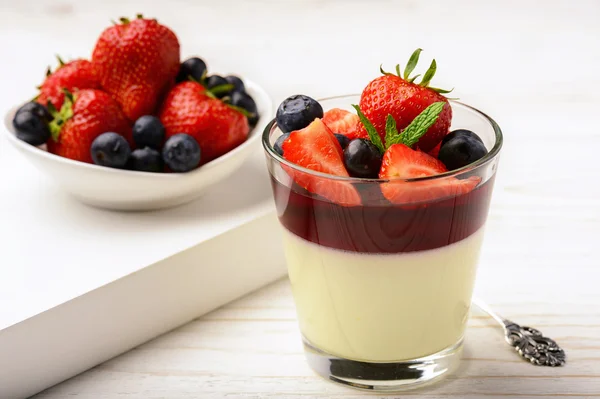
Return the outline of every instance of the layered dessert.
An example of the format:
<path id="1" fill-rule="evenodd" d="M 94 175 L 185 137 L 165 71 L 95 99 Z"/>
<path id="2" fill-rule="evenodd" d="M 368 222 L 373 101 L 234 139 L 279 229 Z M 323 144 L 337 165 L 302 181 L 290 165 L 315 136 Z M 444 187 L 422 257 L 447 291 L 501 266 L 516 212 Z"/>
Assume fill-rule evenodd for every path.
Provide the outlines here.
<path id="1" fill-rule="evenodd" d="M 284 248 L 301 331 L 308 345 L 330 356 L 361 362 L 378 363 L 406 362 L 441 353 L 460 345 L 465 329 L 494 178 L 495 167 L 488 152 L 496 141 L 493 127 L 478 133 L 453 122 L 453 105 L 443 94 L 448 91 L 430 87 L 429 83 L 437 67 L 434 60 L 419 84 L 411 75 L 421 53 L 417 49 L 402 74 L 398 66 L 395 74 L 386 72 L 369 83 L 354 105 L 339 106 L 341 98 L 319 102 L 305 95 L 291 96 L 280 105 L 275 124 L 270 131 L 267 152 L 273 156 L 269 165 L 277 211 L 282 225 Z M 463 113 L 472 111 L 458 104 Z"/>

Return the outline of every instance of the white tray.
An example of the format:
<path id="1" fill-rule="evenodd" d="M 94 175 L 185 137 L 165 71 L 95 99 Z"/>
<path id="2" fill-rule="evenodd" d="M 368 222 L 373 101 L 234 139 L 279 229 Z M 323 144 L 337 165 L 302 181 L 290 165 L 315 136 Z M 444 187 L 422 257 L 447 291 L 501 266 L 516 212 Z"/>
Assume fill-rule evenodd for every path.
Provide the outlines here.
<path id="1" fill-rule="evenodd" d="M 23 159 L 5 142 L 0 142 L 0 170 L 9 171 L 2 180 L 0 205 L 0 399 L 17 398 L 29 396 L 115 356 L 285 275 L 283 255 L 264 156 L 258 142 L 254 154 L 230 180 L 221 183 L 199 200 L 184 206 L 164 211 L 140 213 L 118 213 L 88 207 L 70 198 Z"/>

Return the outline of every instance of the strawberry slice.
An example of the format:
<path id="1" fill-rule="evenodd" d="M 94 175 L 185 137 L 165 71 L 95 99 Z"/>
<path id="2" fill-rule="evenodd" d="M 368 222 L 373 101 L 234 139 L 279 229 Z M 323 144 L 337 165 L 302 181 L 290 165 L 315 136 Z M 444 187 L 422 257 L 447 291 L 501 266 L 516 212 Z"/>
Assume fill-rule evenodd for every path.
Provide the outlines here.
<path id="1" fill-rule="evenodd" d="M 356 114 L 339 108 L 334 108 L 325 112 L 322 120 L 332 132 L 342 134 L 352 140 L 356 138 L 368 138 L 365 131 L 361 131 L 361 126 L 359 118 Z"/>
<path id="2" fill-rule="evenodd" d="M 381 189 L 383 194 L 391 203 L 404 204 L 429 201 L 466 194 L 475 188 L 481 179 L 477 175 L 467 179 L 461 180 L 451 177 L 427 181 L 407 182 L 400 180 L 382 184 Z M 395 144 L 388 148 L 384 155 L 379 177 L 383 179 L 398 178 L 409 179 L 436 175 L 447 171 L 443 163 L 424 152 L 412 149 L 402 144 Z"/>
<path id="3" fill-rule="evenodd" d="M 337 176 L 350 177 L 344 166 L 341 146 L 330 129 L 324 124 L 322 120 L 317 118 L 308 126 L 303 129 L 292 132 L 282 145 L 285 159 L 305 168 L 320 172 Z M 361 202 L 358 192 L 350 183 L 316 176 L 289 168 L 285 168 L 298 185 L 333 202 L 346 206 L 359 206 Z"/>

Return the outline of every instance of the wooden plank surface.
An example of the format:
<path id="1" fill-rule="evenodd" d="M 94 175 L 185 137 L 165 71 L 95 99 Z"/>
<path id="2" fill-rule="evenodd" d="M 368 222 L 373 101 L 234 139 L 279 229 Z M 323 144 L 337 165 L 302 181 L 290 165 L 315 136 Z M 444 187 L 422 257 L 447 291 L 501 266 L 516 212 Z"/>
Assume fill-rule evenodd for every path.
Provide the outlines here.
<path id="1" fill-rule="evenodd" d="M 142 11 L 172 26 L 179 35 L 184 55 L 201 54 L 216 71 L 236 71 L 263 84 L 277 102 L 298 91 L 317 97 L 358 91 L 375 75 L 380 62 L 390 66 L 403 62 L 415 47 L 424 47 L 423 57 L 437 57 L 439 69 L 436 86 L 456 87 L 455 95 L 494 116 L 506 136 L 477 281 L 476 293 L 509 319 L 539 328 L 566 348 L 569 362 L 566 367 L 554 369 L 534 367 L 519 360 L 503 341 L 500 329 L 485 315 L 475 312 L 469 323 L 464 358 L 459 371 L 440 384 L 407 394 L 403 398 L 517 398 L 600 397 L 600 259 L 598 248 L 600 237 L 600 124 L 600 2 L 596 1 L 370 1 L 315 0 L 305 1 L 179 1 L 152 4 L 127 0 L 112 2 L 29 0 L 2 4 L 0 34 L 4 54 L 23 54 L 23 48 L 37 48 L 24 64 L 2 66 L 14 78 L 6 82 L 5 92 L 27 98 L 22 89 L 32 87 L 55 52 L 70 57 L 89 54 L 94 38 L 110 19 Z M 309 369 L 304 359 L 288 281 L 281 281 L 35 396 L 39 399 L 76 398 L 80 399 L 287 398 L 357 398 L 370 395 L 325 382 Z"/>

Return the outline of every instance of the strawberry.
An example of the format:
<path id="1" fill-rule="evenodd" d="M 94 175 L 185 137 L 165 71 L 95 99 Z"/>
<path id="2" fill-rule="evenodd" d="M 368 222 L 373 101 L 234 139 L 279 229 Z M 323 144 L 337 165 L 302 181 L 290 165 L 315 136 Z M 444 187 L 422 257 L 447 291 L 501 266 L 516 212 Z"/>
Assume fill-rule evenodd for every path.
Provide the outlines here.
<path id="1" fill-rule="evenodd" d="M 48 102 L 51 102 L 55 108 L 60 109 L 63 104 L 65 94 L 64 93 L 65 89 L 71 92 L 75 92 L 79 89 L 96 89 L 101 87 L 93 72 L 92 65 L 88 60 L 82 59 L 73 60 L 65 64 L 58 56 L 59 66 L 53 73 L 48 67 L 46 79 L 39 88 L 40 93 L 36 100 L 40 104 L 47 106 Z"/>
<path id="2" fill-rule="evenodd" d="M 447 98 L 441 94 L 450 92 L 446 90 L 430 87 L 429 84 L 437 68 L 435 60 L 433 60 L 430 67 L 424 75 L 420 83 L 413 82 L 419 75 L 411 78 L 410 76 L 417 63 L 421 49 L 417 49 L 411 57 L 402 77 L 400 75 L 400 67 L 396 67 L 397 75 L 382 71 L 383 75 L 370 82 L 361 93 L 360 108 L 375 127 L 383 140 L 385 140 L 384 131 L 387 116 L 391 115 L 396 121 L 398 128 L 402 130 L 421 112 L 428 106 L 437 102 L 446 102 L 444 108 L 437 121 L 418 142 L 419 148 L 426 152 L 434 148 L 447 133 L 450 126 L 452 115 L 452 110 Z M 361 128 L 361 134 L 365 129 Z"/>
<path id="3" fill-rule="evenodd" d="M 98 78 L 103 89 L 116 99 L 125 114 L 131 121 L 135 121 L 141 116 L 153 113 L 158 105 L 159 98 L 173 81 L 179 70 L 180 47 L 177 37 L 171 30 L 152 19 L 144 19 L 138 14 L 138 18 L 131 21 L 122 17 L 120 24 L 116 24 L 106 29 L 99 38 L 93 51 L 92 58 L 93 69 Z"/>
<path id="4" fill-rule="evenodd" d="M 325 112 L 322 119 L 325 124 L 332 132 L 342 134 L 352 140 L 356 138 L 367 138 L 366 132 L 363 129 L 363 136 L 359 136 L 360 128 L 360 121 L 357 115 L 348 111 L 338 108 L 334 108 Z"/>
<path id="5" fill-rule="evenodd" d="M 401 178 L 396 181 L 381 184 L 381 189 L 383 194 L 390 202 L 402 204 L 422 202 L 461 195 L 467 193 L 476 187 L 481 178 L 474 176 L 463 180 L 459 180 L 453 177 L 413 182 L 407 182 L 401 179 L 409 179 L 436 175 L 447 171 L 443 163 L 424 152 L 414 150 L 403 144 L 394 144 L 387 149 L 384 155 L 379 176 L 382 179 L 388 179 Z"/>
<path id="6" fill-rule="evenodd" d="M 303 129 L 291 132 L 288 138 L 283 143 L 283 150 L 285 159 L 305 168 L 324 173 L 344 177 L 350 177 L 344 166 L 341 146 L 331 130 L 327 127 L 321 119 L 317 118 L 308 126 Z M 288 172 L 300 186 L 333 202 L 346 206 L 357 206 L 361 204 L 360 196 L 354 187 L 348 182 L 316 176 L 286 168 Z"/>
<path id="7" fill-rule="evenodd" d="M 48 152 L 82 162 L 93 163 L 90 150 L 93 140 L 101 134 L 107 132 L 115 132 L 121 134 L 131 143 L 131 129 L 130 124 L 117 103 L 105 92 L 94 89 L 83 89 L 71 95 L 68 91 L 62 107 L 60 113 L 51 107 L 54 119 L 50 124 L 50 129 L 52 136 L 47 143 Z"/>
<path id="8" fill-rule="evenodd" d="M 178 133 L 186 133 L 196 139 L 201 149 L 202 163 L 205 163 L 226 153 L 245 141 L 249 133 L 248 119 L 240 112 L 230 107 L 222 101 L 212 97 L 201 84 L 191 81 L 187 81 L 178 84 L 168 93 L 159 111 L 159 117 L 166 130 L 166 139 Z"/>
<path id="9" fill-rule="evenodd" d="M 438 157 L 441 146 L 441 142 L 434 147 L 434 148 L 428 152 L 428 154 L 437 159 Z"/>

